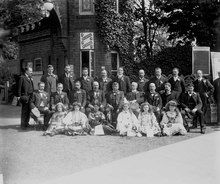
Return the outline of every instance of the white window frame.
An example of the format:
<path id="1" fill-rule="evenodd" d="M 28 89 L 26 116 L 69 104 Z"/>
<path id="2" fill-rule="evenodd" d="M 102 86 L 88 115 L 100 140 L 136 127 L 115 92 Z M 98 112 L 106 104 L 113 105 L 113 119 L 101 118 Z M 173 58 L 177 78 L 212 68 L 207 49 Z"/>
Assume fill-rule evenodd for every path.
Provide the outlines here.
<path id="1" fill-rule="evenodd" d="M 82 52 L 89 52 L 89 61 L 90 59 L 89 64 L 89 76 L 92 76 L 92 71 L 94 75 L 95 73 L 95 54 L 94 50 L 80 50 L 80 76 L 82 76 Z M 91 59 L 92 61 L 92 52 L 94 55 L 93 68 L 92 70 L 92 66 L 91 63 L 92 65 Z"/>
<path id="2" fill-rule="evenodd" d="M 35 58 L 33 64 L 33 74 L 43 74 L 43 62 L 42 58 Z M 41 61 L 41 71 L 36 71 L 36 61 L 39 60 Z"/>
<path id="3" fill-rule="evenodd" d="M 95 13 L 94 0 L 90 0 L 92 1 L 92 11 L 88 12 L 83 12 L 82 9 L 82 0 L 79 0 L 79 15 L 94 15 Z"/>
<path id="4" fill-rule="evenodd" d="M 112 55 L 113 54 L 117 54 L 117 66 L 116 70 L 114 70 L 112 69 L 111 72 L 111 73 L 116 72 L 117 74 L 117 70 L 120 66 L 120 64 L 119 53 L 116 51 L 111 51 L 110 54 Z M 112 63 L 111 62 L 111 67 L 112 67 Z M 112 62 L 112 57 L 111 60 Z"/>

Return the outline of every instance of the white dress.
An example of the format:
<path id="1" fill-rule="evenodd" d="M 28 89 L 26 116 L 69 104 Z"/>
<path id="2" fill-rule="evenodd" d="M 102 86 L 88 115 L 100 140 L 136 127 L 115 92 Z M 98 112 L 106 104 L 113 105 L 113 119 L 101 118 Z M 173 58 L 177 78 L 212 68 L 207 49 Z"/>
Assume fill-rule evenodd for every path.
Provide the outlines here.
<path id="1" fill-rule="evenodd" d="M 117 120 L 117 125 L 116 129 L 118 130 L 120 135 L 135 136 L 137 136 L 138 132 L 136 130 L 140 129 L 139 128 L 139 123 L 136 117 L 133 112 L 127 111 L 123 111 L 119 113 Z"/>
<path id="2" fill-rule="evenodd" d="M 186 129 L 184 128 L 183 121 L 181 114 L 182 113 L 178 113 L 175 111 L 173 112 L 169 111 L 165 113 L 164 114 L 161 122 L 162 123 L 160 124 L 164 126 L 163 130 L 163 134 L 164 133 L 169 136 L 177 134 L 186 135 L 187 133 Z"/>
<path id="3" fill-rule="evenodd" d="M 154 114 L 155 113 L 147 113 L 143 112 L 139 114 L 138 118 L 140 125 L 139 130 L 141 131 L 139 132 L 145 133 L 147 137 L 154 137 L 154 135 L 161 132 L 161 130 L 158 123 L 156 118 Z"/>

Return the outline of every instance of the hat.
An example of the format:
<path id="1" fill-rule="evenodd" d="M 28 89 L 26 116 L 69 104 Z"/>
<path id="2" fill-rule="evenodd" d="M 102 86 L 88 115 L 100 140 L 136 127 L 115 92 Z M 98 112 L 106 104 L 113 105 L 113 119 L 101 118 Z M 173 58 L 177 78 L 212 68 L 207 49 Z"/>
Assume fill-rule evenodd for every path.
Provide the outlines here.
<path id="1" fill-rule="evenodd" d="M 21 96 L 19 100 L 20 100 L 21 103 L 28 103 L 29 99 L 29 97 L 27 96 Z"/>
<path id="2" fill-rule="evenodd" d="M 129 101 L 124 97 L 123 106 L 127 104 L 130 105 Z"/>
<path id="3" fill-rule="evenodd" d="M 75 102 L 71 105 L 73 105 L 73 107 L 78 106 L 80 108 L 81 108 L 81 104 L 77 102 Z"/>
<path id="4" fill-rule="evenodd" d="M 57 106 L 60 105 L 62 106 L 63 111 L 66 109 L 63 103 L 60 102 L 55 105 L 55 109 L 57 110 Z"/>
<path id="5" fill-rule="evenodd" d="M 169 110 L 169 106 L 177 106 L 179 104 L 174 100 L 172 100 L 168 102 L 165 107 L 166 110 Z"/>
<path id="6" fill-rule="evenodd" d="M 35 117 L 39 118 L 40 117 L 40 113 L 38 109 L 36 107 L 32 109 L 31 110 L 32 113 Z"/>

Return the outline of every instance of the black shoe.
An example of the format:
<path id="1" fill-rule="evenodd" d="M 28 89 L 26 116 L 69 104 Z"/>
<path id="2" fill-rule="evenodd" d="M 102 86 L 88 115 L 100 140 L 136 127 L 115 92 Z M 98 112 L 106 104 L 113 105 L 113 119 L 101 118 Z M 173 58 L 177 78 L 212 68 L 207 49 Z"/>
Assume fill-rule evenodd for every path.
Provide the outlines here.
<path id="1" fill-rule="evenodd" d="M 21 130 L 26 130 L 26 127 L 21 127 Z"/>
<path id="2" fill-rule="evenodd" d="M 201 134 L 205 134 L 205 129 L 201 129 Z"/>

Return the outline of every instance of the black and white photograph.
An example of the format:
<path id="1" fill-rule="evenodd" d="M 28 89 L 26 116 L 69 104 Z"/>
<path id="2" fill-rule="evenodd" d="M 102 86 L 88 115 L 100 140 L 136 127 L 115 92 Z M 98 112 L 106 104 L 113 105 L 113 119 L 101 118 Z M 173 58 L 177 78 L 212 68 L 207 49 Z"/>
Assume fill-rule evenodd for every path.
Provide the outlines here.
<path id="1" fill-rule="evenodd" d="M 220 0 L 0 0 L 0 184 L 141 184 L 220 184 L 220 33 Z"/>

